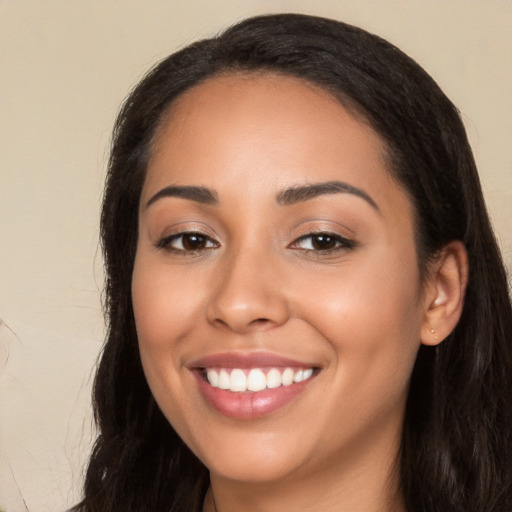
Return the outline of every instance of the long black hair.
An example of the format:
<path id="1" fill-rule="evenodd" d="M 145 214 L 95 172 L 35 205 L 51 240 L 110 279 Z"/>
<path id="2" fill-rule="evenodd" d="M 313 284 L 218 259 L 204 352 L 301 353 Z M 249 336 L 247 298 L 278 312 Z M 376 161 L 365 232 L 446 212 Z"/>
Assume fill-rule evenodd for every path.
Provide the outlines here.
<path id="1" fill-rule="evenodd" d="M 151 70 L 127 98 L 115 125 L 101 220 L 101 233 L 106 269 L 106 309 L 109 331 L 97 372 L 94 389 L 94 409 L 99 433 L 86 474 L 83 501 L 73 509 L 78 512 L 170 512 L 199 510 L 208 484 L 207 470 L 181 441 L 157 406 L 146 383 L 139 356 L 130 289 L 137 239 L 138 205 L 154 135 L 171 103 L 183 92 L 205 80 L 223 74 L 261 72 L 289 75 L 317 84 L 337 98 L 345 107 L 364 116 L 386 143 L 393 176 L 408 193 L 414 208 L 416 244 L 420 269 L 447 243 L 456 239 L 464 242 L 469 258 L 469 279 L 461 319 L 452 334 L 438 347 L 421 346 L 412 375 L 398 464 L 407 512 L 504 512 L 512 510 L 512 315 L 506 275 L 487 214 L 473 157 L 458 111 L 433 80 L 420 66 L 391 44 L 356 27 L 332 20 L 296 14 L 259 16 L 241 22 L 214 38 L 199 41 L 168 57 Z"/>

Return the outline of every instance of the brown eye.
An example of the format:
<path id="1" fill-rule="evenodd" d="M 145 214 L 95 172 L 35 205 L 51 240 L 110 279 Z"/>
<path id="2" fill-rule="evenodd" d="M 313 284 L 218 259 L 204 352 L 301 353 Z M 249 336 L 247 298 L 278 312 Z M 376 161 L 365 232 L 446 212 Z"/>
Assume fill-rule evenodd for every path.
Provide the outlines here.
<path id="1" fill-rule="evenodd" d="M 182 243 L 183 249 L 189 251 L 193 251 L 202 249 L 206 247 L 207 239 L 206 237 L 195 233 L 186 234 L 182 235 Z"/>
<path id="2" fill-rule="evenodd" d="M 193 253 L 218 247 L 218 243 L 209 237 L 198 232 L 187 232 L 183 233 L 179 233 L 163 239 L 158 242 L 157 246 L 172 252 L 179 253 Z"/>
<path id="3" fill-rule="evenodd" d="M 329 233 L 312 233 L 302 237 L 295 241 L 290 247 L 296 249 L 315 252 L 321 254 L 325 254 L 340 250 L 346 250 L 354 248 L 356 244 L 355 242 L 333 233 Z"/>
<path id="4" fill-rule="evenodd" d="M 311 238 L 311 244 L 314 250 L 321 251 L 331 250 L 335 248 L 338 242 L 335 237 L 327 234 L 320 234 L 318 235 L 313 235 Z"/>

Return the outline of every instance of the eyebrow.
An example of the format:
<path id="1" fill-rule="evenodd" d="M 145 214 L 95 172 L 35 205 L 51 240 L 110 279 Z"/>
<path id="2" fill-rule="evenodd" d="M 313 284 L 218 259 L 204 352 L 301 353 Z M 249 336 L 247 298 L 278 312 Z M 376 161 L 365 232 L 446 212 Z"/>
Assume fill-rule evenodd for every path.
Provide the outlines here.
<path id="1" fill-rule="evenodd" d="M 341 193 L 346 193 L 354 195 L 363 199 L 376 210 L 380 212 L 379 208 L 375 201 L 364 191 L 358 188 L 343 182 L 337 181 L 329 181 L 308 185 L 292 187 L 282 191 L 276 196 L 277 202 L 281 205 L 292 205 L 315 198 L 322 195 L 327 195 Z"/>
<path id="2" fill-rule="evenodd" d="M 341 193 L 348 193 L 354 195 L 363 199 L 376 210 L 380 212 L 379 208 L 375 201 L 364 191 L 358 188 L 343 182 L 337 181 L 329 181 L 308 185 L 299 185 L 288 188 L 278 193 L 276 197 L 278 204 L 286 206 L 291 205 L 310 200 L 319 196 Z M 176 197 L 191 200 L 202 204 L 215 205 L 220 203 L 216 191 L 200 186 L 179 186 L 171 185 L 160 190 L 147 201 L 146 208 L 158 200 L 165 197 Z"/>
<path id="3" fill-rule="evenodd" d="M 202 204 L 206 204 L 210 205 L 214 204 L 218 204 L 219 200 L 216 192 L 201 186 L 178 186 L 172 185 L 164 188 L 159 191 L 148 200 L 146 204 L 146 208 L 158 200 L 165 197 L 176 197 L 191 200 Z"/>

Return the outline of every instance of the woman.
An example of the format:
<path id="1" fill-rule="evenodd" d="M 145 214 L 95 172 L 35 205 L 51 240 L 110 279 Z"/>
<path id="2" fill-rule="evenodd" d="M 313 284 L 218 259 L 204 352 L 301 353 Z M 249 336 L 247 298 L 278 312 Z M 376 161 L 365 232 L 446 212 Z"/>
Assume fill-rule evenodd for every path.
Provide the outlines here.
<path id="1" fill-rule="evenodd" d="M 136 87 L 122 109 L 116 125 L 102 213 L 102 237 L 106 262 L 109 333 L 96 378 L 93 403 L 100 432 L 87 472 L 84 499 L 76 511 L 228 511 L 319 510 L 504 512 L 512 507 L 511 439 L 512 319 L 506 276 L 488 219 L 472 155 L 457 110 L 422 69 L 392 45 L 357 28 L 330 20 L 299 15 L 277 15 L 248 19 L 213 39 L 197 42 L 164 60 Z"/>

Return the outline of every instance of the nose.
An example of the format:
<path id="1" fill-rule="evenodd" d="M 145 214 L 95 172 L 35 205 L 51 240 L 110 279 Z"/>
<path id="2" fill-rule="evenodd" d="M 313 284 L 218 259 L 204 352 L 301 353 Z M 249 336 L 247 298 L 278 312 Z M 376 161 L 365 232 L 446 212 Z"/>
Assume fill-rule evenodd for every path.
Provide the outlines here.
<path id="1" fill-rule="evenodd" d="M 224 261 L 221 267 L 216 270 L 215 283 L 211 291 L 210 299 L 207 308 L 207 317 L 209 322 L 215 325 L 227 328 L 234 332 L 242 334 L 255 330 L 265 330 L 285 323 L 289 316 L 288 306 L 283 289 L 279 285 L 278 271 L 269 259 L 257 251 L 244 251 Z"/>

